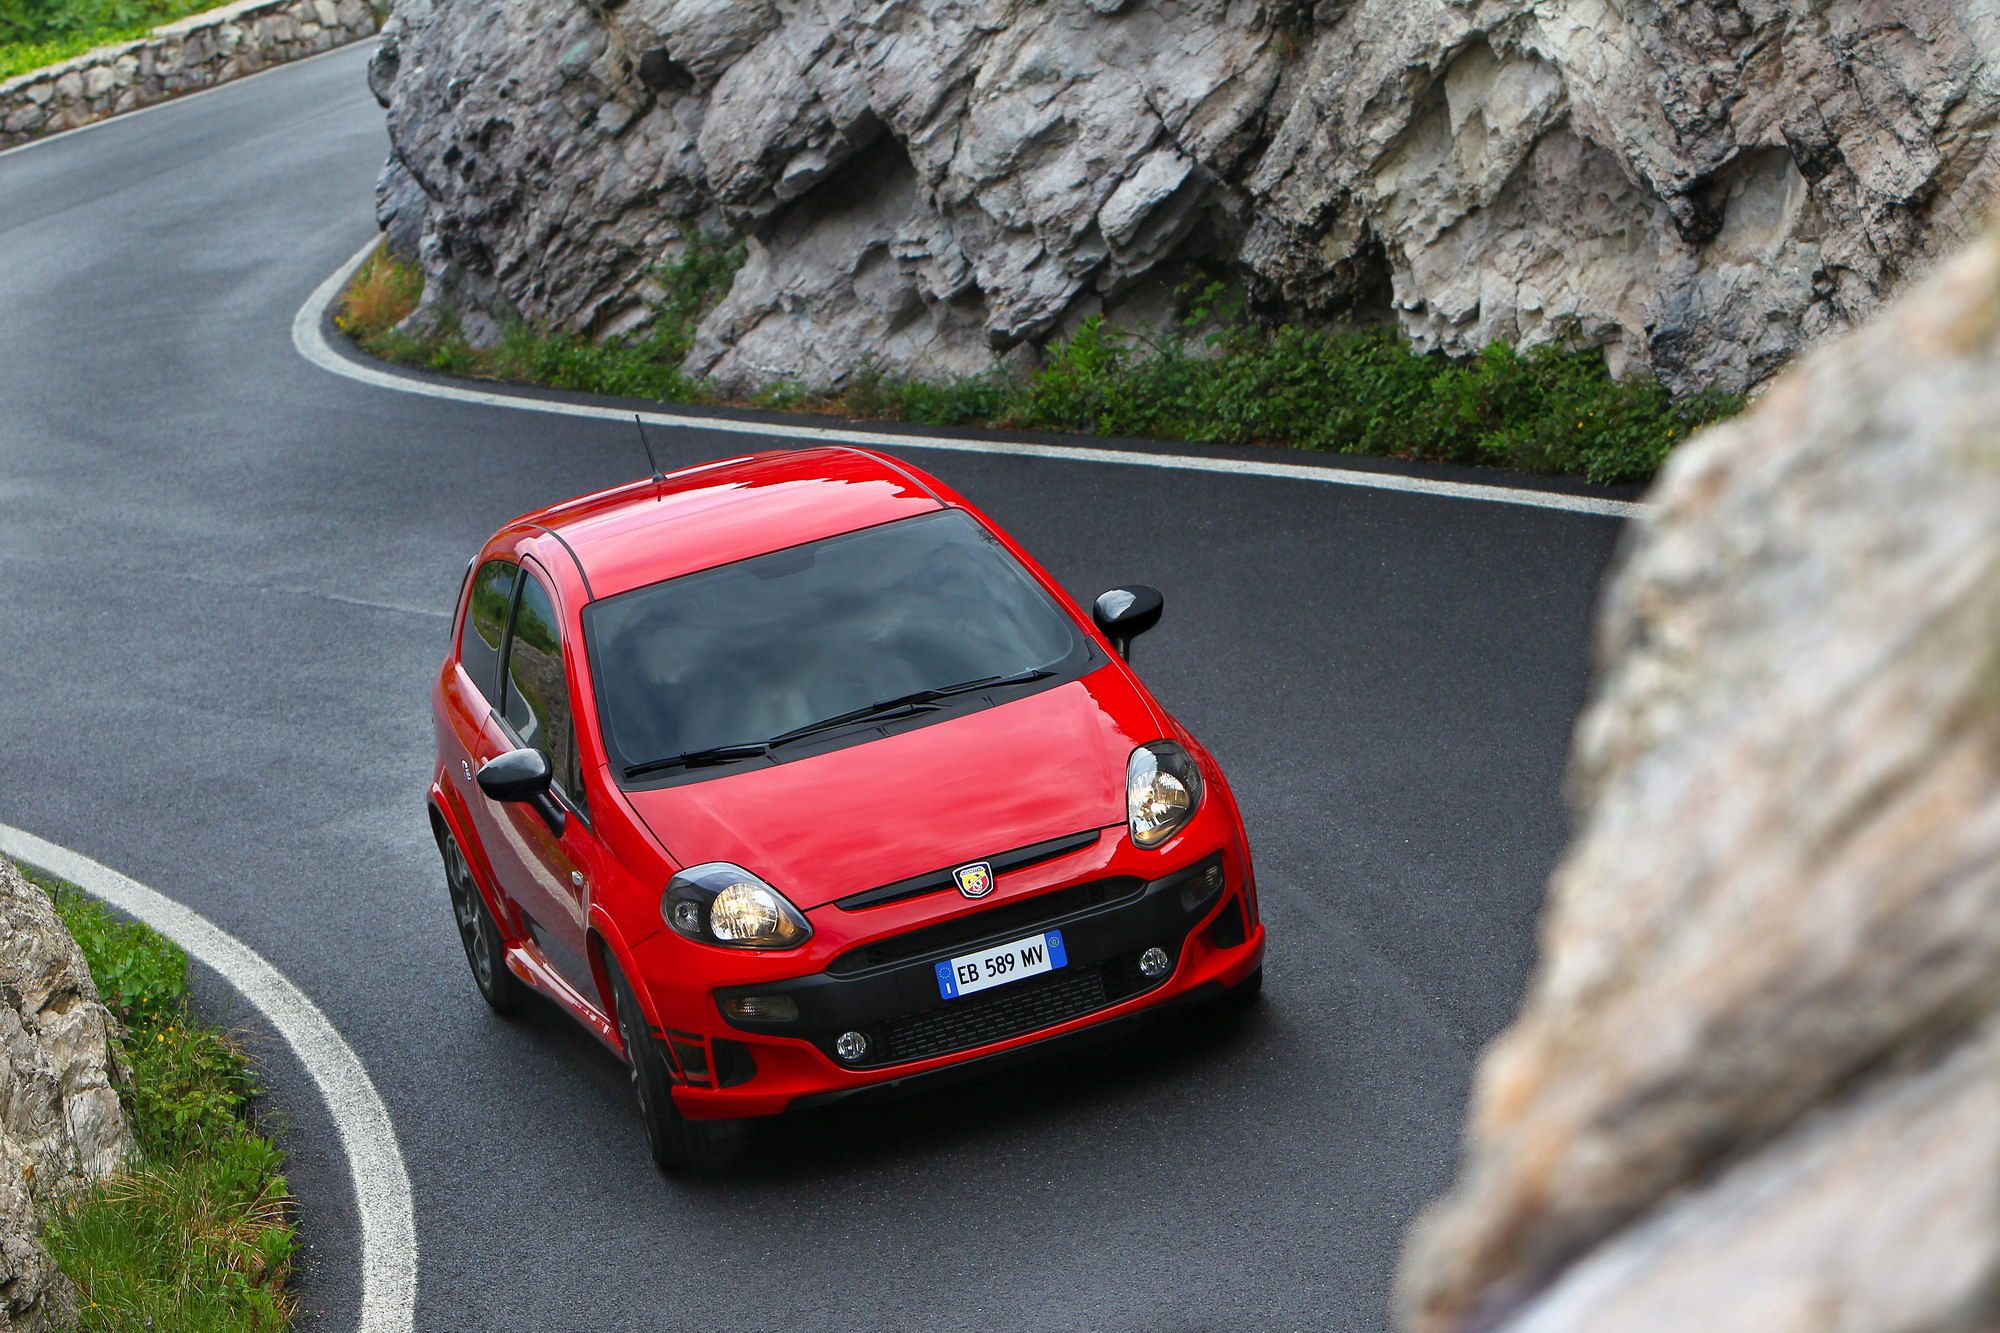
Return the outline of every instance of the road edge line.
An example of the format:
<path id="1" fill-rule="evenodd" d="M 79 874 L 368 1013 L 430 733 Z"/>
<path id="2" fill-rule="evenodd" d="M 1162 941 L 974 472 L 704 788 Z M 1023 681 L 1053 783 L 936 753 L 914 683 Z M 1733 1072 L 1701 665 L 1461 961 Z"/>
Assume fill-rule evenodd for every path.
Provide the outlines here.
<path id="1" fill-rule="evenodd" d="M 1444 481 L 1406 475 L 1268 461 L 1061 445 L 880 432 L 628 409 L 622 406 L 563 403 L 518 394 L 435 383 L 350 359 L 329 345 L 324 329 L 325 316 L 344 285 L 381 240 L 378 234 L 316 288 L 294 316 L 291 339 L 298 354 L 327 372 L 378 388 L 476 405 L 626 423 L 636 414 L 651 426 L 856 445 L 892 451 L 921 449 L 1272 478 L 1519 506 L 1628 520 L 1645 514 L 1647 505 L 1638 502 L 1486 484 Z"/>
<path id="2" fill-rule="evenodd" d="M 360 1333 L 409 1333 L 413 1330 L 418 1256 L 412 1188 L 388 1109 L 358 1056 L 316 1004 L 255 950 L 181 903 L 83 855 L 15 827 L 0 822 L 0 853 L 75 884 L 92 896 L 158 930 L 219 975 L 269 1022 L 315 1083 L 332 1118 L 349 1166 L 362 1231 Z"/>

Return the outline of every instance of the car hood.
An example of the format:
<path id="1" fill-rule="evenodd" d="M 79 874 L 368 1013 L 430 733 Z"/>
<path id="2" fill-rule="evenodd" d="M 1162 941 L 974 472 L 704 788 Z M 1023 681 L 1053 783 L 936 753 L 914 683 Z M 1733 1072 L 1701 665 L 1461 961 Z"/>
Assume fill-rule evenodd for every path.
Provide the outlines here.
<path id="1" fill-rule="evenodd" d="M 1101 669 L 1079 680 L 974 712 L 803 759 L 625 795 L 680 865 L 726 860 L 755 872 L 806 911 L 853 893 L 1077 832 L 1125 822 L 1125 768 L 1132 748 L 1159 738 L 1151 706 L 1116 669 Z"/>

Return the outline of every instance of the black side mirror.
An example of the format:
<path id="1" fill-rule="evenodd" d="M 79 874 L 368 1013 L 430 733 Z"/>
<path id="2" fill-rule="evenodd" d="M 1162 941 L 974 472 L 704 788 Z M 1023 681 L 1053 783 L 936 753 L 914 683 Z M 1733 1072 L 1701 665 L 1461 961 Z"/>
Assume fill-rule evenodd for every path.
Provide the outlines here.
<path id="1" fill-rule="evenodd" d="M 1093 620 L 1123 657 L 1129 659 L 1132 639 L 1156 626 L 1163 612 L 1163 596 L 1157 589 L 1141 585 L 1110 589 L 1099 596 L 1093 605 Z"/>
<path id="2" fill-rule="evenodd" d="M 494 801 L 527 803 L 533 805 L 554 833 L 561 834 L 566 814 L 551 792 L 553 775 L 546 757 L 534 748 L 520 748 L 501 754 L 483 764 L 477 774 L 477 782 L 483 792 Z"/>

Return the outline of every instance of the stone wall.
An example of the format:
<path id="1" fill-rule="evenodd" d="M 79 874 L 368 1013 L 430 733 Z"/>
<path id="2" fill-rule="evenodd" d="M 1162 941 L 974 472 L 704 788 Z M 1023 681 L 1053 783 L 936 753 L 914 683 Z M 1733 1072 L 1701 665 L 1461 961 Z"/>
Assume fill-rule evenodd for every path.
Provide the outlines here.
<path id="1" fill-rule="evenodd" d="M 982 371 L 996 355 L 1027 360 L 1096 311 L 1154 329 L 1170 320 L 1176 288 L 1220 276 L 1240 281 L 1269 315 L 1313 322 L 1394 320 L 1417 346 L 1467 354 L 1493 339 L 1601 346 L 1616 366 L 1648 367 L 1678 390 L 1760 384 L 1804 344 L 1866 316 L 1931 258 L 1968 239 L 2000 181 L 2000 5 L 1981 0 L 1083 0 L 556 0 L 532 6 L 397 0 L 370 77 L 387 110 L 394 153 L 380 184 L 378 213 L 395 251 L 424 265 L 431 301 L 455 303 L 475 338 L 509 316 L 596 337 L 645 321 L 656 268 L 695 226 L 743 237 L 750 257 L 728 297 L 706 320 L 685 367 L 737 392 L 778 378 L 834 387 L 865 361 L 890 372 Z"/>
<path id="2" fill-rule="evenodd" d="M 1593 699 L 1576 732 L 1570 771 L 1576 834 L 1551 884 L 1538 966 L 1520 1016 L 1481 1058 L 1458 1186 L 1413 1232 L 1399 1282 L 1405 1328 L 1513 1333 L 1961 1331 L 2000 1329 L 2000 233 L 1989 234 L 1863 330 L 1816 353 L 1775 383 L 1749 415 L 1692 439 L 1671 457 L 1607 590 Z"/>
<path id="3" fill-rule="evenodd" d="M 376 32 L 377 14 L 368 0 L 242 0 L 165 26 L 145 39 L 97 49 L 63 63 L 0 82 L 0 149 L 216 85 L 262 69 L 325 51 Z"/>
<path id="4" fill-rule="evenodd" d="M 0 1329 L 33 1330 L 63 1323 L 70 1310 L 71 1291 L 37 1240 L 42 1215 L 63 1193 L 113 1172 L 127 1159 L 132 1147 L 119 1099 L 112 1085 L 111 1017 L 102 1004 L 79 949 L 60 922 L 47 895 L 4 859 L 0 859 Z"/>

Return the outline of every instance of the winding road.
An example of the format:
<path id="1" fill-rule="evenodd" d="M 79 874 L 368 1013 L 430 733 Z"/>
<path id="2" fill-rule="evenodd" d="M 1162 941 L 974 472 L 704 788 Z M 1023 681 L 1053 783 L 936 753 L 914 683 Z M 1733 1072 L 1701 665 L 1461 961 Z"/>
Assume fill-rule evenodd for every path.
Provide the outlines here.
<path id="1" fill-rule="evenodd" d="M 1168 619 L 1138 647 L 1139 669 L 1230 770 L 1251 832 L 1272 940 L 1267 1003 L 1241 1023 L 1202 1023 L 928 1096 L 801 1117 L 766 1131 L 736 1177 L 694 1185 L 668 1183 L 649 1166 L 621 1067 L 548 1007 L 510 1024 L 488 1014 L 465 975 L 422 807 L 431 743 L 426 695 L 466 556 L 509 515 L 643 470 L 630 425 L 410 394 L 329 373 L 293 349 L 294 312 L 372 234 L 372 182 L 388 145 L 356 48 L 0 157 L 0 819 L 112 866 L 190 907 L 261 954 L 313 1000 L 359 1057 L 387 1105 L 410 1177 L 421 1257 L 414 1323 L 421 1330 L 723 1328 L 1381 1328 L 1401 1229 L 1449 1177 L 1474 1054 L 1511 1014 L 1528 969 L 1541 886 L 1561 844 L 1560 768 L 1585 687 L 1590 608 L 1621 526 L 1613 517 L 1234 473 L 914 448 L 911 457 L 984 505 L 1080 596 L 1131 579 L 1167 590 Z M 201 992 L 263 1051 L 303 1213 L 302 1301 L 328 1330 L 354 1326 L 362 1287 L 350 1170 L 307 1070 L 215 976 Z M 743 433 L 692 426 L 655 432 L 666 467 L 747 449 Z"/>

